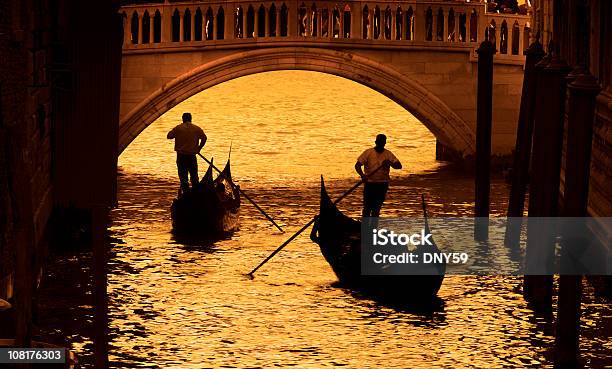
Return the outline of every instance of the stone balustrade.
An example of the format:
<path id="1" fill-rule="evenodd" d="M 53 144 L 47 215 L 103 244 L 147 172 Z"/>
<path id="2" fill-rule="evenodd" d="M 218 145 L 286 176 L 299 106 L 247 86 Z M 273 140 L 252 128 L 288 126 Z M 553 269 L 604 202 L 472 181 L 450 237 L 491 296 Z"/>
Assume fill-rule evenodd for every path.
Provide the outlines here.
<path id="1" fill-rule="evenodd" d="M 474 61 L 477 55 L 473 52 L 487 36 L 495 43 L 498 51 L 494 60 L 499 63 L 520 64 L 524 62 L 523 50 L 527 47 L 529 38 L 529 15 L 486 13 L 486 3 L 476 2 L 432 0 L 428 1 L 346 1 L 342 3 L 327 1 L 261 1 L 239 2 L 213 0 L 205 2 L 200 1 L 127 5 L 120 10 L 124 17 L 124 51 L 129 52 L 141 50 L 186 47 L 234 48 L 267 46 L 271 43 L 293 44 L 297 43 L 316 44 L 322 47 L 348 42 L 353 47 L 430 48 L 471 50 L 470 57 Z"/>
<path id="2" fill-rule="evenodd" d="M 488 37 L 496 46 L 497 51 L 496 58 L 507 60 L 511 59 L 524 62 L 524 51 L 529 46 L 530 36 L 530 19 L 528 15 L 508 14 L 494 14 L 488 13 L 483 17 L 484 23 L 481 28 L 484 30 L 482 34 L 483 40 Z"/>

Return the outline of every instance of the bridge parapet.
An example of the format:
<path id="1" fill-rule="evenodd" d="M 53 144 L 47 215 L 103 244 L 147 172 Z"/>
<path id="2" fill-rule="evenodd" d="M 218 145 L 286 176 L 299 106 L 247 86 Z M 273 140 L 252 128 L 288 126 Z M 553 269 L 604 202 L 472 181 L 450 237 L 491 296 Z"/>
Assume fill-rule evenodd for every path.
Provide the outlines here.
<path id="1" fill-rule="evenodd" d="M 212 0 L 214 1 L 167 2 L 123 6 L 120 10 L 124 17 L 124 53 L 175 52 L 177 48 L 196 49 L 216 49 L 291 46 L 327 47 L 332 48 L 349 46 L 353 48 L 436 49 L 470 53 L 470 60 L 475 61 L 477 57 L 475 50 L 487 36 L 496 44 L 498 52 L 495 57 L 495 63 L 520 65 L 524 63 L 523 50 L 528 46 L 530 25 L 528 15 L 486 13 L 486 3 L 458 1 L 347 1 L 343 2 L 290 0 L 282 1 L 240 1 Z"/>

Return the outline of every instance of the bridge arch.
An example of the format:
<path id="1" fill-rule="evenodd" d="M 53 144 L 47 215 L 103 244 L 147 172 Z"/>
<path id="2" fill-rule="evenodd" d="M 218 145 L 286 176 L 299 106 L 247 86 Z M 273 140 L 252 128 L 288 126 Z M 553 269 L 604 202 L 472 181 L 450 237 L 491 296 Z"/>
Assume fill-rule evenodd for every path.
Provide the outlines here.
<path id="1" fill-rule="evenodd" d="M 164 85 L 146 98 L 127 114 L 120 123 L 119 134 L 119 149 L 120 153 L 147 127 L 158 118 L 177 104 L 206 89 L 221 83 L 240 77 L 263 72 L 283 70 L 303 70 L 321 72 L 346 78 L 374 89 L 397 103 L 411 113 L 425 125 L 441 143 L 464 157 L 475 153 L 475 141 L 473 132 L 467 124 L 441 100 L 420 84 L 389 66 L 356 54 L 343 51 L 304 47 L 284 47 L 280 48 L 258 49 L 235 53 L 197 67 L 181 75 Z"/>

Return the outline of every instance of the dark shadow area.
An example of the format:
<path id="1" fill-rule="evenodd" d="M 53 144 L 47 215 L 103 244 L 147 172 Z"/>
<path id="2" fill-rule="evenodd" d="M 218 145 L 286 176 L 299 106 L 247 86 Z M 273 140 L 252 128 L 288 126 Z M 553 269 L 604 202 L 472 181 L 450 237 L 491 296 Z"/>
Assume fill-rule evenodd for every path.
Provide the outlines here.
<path id="1" fill-rule="evenodd" d="M 380 296 L 375 293 L 343 286 L 339 281 L 331 285 L 337 288 L 341 288 L 358 300 L 368 300 L 378 305 L 392 309 L 396 312 L 413 314 L 425 318 L 433 319 L 435 315 L 436 323 L 442 323 L 446 320 L 445 315 L 445 301 L 437 296 L 426 300 L 412 301 L 408 301 L 399 297 L 394 298 L 388 295 Z"/>

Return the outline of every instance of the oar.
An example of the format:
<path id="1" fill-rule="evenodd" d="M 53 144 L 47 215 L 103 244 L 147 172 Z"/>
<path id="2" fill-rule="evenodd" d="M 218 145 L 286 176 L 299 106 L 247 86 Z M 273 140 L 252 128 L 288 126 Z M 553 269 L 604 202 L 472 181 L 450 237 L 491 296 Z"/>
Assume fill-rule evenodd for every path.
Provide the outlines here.
<path id="1" fill-rule="evenodd" d="M 317 215 L 295 233 L 275 250 L 271 254 L 249 273 L 247 275 L 252 279 L 254 278 L 253 274 L 261 267 L 279 252 L 312 224 L 319 217 Z M 342 200 L 360 186 L 367 178 L 381 169 L 385 165 L 381 165 L 372 172 L 365 176 L 357 183 L 335 200 L 333 202 L 334 205 L 338 204 Z"/>
<path id="2" fill-rule="evenodd" d="M 270 221 L 273 225 L 283 233 L 284 233 L 284 231 L 269 215 L 244 192 L 241 188 L 230 181 L 230 184 L 236 189 L 254 206 Z M 196 153 L 214 169 L 221 174 L 221 170 L 220 170 L 210 161 L 205 157 L 199 153 Z"/>

